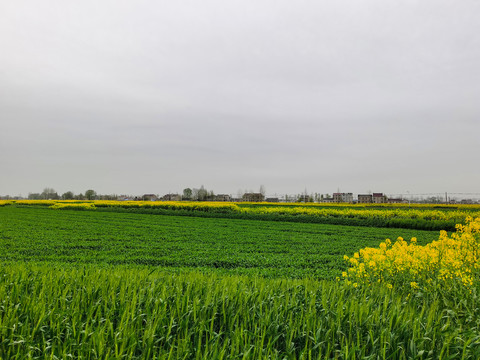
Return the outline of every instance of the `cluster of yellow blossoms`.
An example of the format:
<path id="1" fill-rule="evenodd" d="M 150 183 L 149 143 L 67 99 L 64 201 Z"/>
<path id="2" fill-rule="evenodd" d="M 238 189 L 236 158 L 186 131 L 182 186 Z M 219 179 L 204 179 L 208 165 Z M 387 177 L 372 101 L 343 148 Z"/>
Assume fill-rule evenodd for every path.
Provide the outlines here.
<path id="1" fill-rule="evenodd" d="M 200 202 L 178 201 L 133 201 L 87 200 L 16 200 L 18 201 L 0 202 L 0 206 L 10 204 L 34 206 L 48 206 L 53 209 L 83 208 L 92 210 L 101 207 L 141 208 L 146 209 L 160 209 L 196 211 L 202 211 L 207 212 L 211 211 L 218 212 L 224 212 L 239 211 L 239 208 L 236 204 L 227 202 Z"/>
<path id="2" fill-rule="evenodd" d="M 201 211 L 207 212 L 210 211 L 221 212 L 238 211 L 238 206 L 232 203 L 226 202 L 202 202 L 180 201 L 103 201 L 99 200 L 93 202 L 96 207 L 120 207 L 125 208 L 164 209 L 174 210 Z"/>
<path id="3" fill-rule="evenodd" d="M 89 202 L 91 203 L 62 203 L 58 202 L 48 208 L 55 209 L 67 209 L 88 210 L 92 210 L 96 208 L 94 204 L 95 203 Z"/>
<path id="4" fill-rule="evenodd" d="M 468 216 L 480 216 L 480 211 L 471 210 L 467 209 L 463 210 L 456 210 L 442 211 L 431 209 L 408 209 L 404 208 L 386 209 L 378 209 L 336 208 L 319 208 L 299 206 L 295 207 L 291 207 L 281 206 L 242 207 L 241 211 L 246 213 L 263 214 L 298 215 L 305 215 L 317 217 L 355 218 L 362 219 L 381 219 L 385 220 L 392 219 L 433 220 L 443 220 L 441 221 L 456 220 L 461 221 Z"/>
<path id="5" fill-rule="evenodd" d="M 454 281 L 470 288 L 480 276 L 480 218 L 467 217 L 465 225 L 456 224 L 457 231 L 449 237 L 446 231 L 441 231 L 439 239 L 424 246 L 417 245 L 416 238 L 412 238 L 409 243 L 400 237 L 393 243 L 388 239 L 377 248 L 365 248 L 356 253 L 352 257 L 344 256 L 349 266 L 348 270 L 341 275 L 347 283 L 356 286 L 360 284 L 369 284 L 377 282 L 386 284 L 389 288 L 408 285 L 412 289 L 450 286 Z"/>

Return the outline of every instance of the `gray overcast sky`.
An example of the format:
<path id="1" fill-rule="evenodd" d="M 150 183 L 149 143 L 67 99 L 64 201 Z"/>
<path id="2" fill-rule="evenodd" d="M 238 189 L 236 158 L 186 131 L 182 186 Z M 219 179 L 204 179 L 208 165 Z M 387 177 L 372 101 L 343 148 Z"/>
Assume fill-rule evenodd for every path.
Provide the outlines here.
<path id="1" fill-rule="evenodd" d="M 46 1 L 0 0 L 0 195 L 26 195 L 51 186 L 60 193 L 71 190 L 77 193 L 91 188 L 100 193 L 124 193 L 131 194 L 181 192 L 183 188 L 204 186 L 218 193 L 237 193 L 238 189 L 257 190 L 262 183 L 270 194 L 309 192 L 331 193 L 337 190 L 359 193 L 373 191 L 389 193 L 454 192 L 480 192 L 479 141 L 480 119 L 480 0 L 411 0 L 401 1 L 379 0 L 307 0 L 101 1 Z"/>

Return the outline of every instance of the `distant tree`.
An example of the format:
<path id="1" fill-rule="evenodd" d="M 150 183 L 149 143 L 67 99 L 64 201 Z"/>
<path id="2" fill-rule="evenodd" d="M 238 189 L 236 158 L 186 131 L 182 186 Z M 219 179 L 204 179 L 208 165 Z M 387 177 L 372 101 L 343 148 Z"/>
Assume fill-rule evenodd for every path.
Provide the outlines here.
<path id="1" fill-rule="evenodd" d="M 259 192 L 260 193 L 264 196 L 265 196 L 266 192 L 266 190 L 264 185 L 260 185 Z"/>
<path id="2" fill-rule="evenodd" d="M 90 189 L 85 192 L 85 198 L 88 200 L 95 200 L 96 196 L 97 195 L 95 191 Z"/>
<path id="3" fill-rule="evenodd" d="M 204 201 L 206 200 L 208 195 L 208 191 L 205 189 L 203 185 L 202 185 L 198 191 L 197 193 L 198 201 Z"/>
<path id="4" fill-rule="evenodd" d="M 209 190 L 206 200 L 211 201 L 213 201 L 215 199 L 215 195 L 213 191 L 214 190 L 210 191 Z"/>
<path id="5" fill-rule="evenodd" d="M 193 188 L 192 191 L 192 200 L 198 201 L 198 195 L 199 189 L 195 188 Z"/>
<path id="6" fill-rule="evenodd" d="M 29 193 L 28 198 L 30 200 L 38 200 L 42 199 L 42 194 L 38 193 Z"/>
<path id="7" fill-rule="evenodd" d="M 109 194 L 111 195 L 103 195 L 102 198 L 104 200 L 118 200 L 118 195 L 114 194 Z M 98 199 L 98 194 L 97 197 Z M 158 199 L 158 196 L 157 197 Z"/>
<path id="8" fill-rule="evenodd" d="M 434 196 L 430 196 L 432 197 L 428 197 L 423 201 L 426 203 L 438 204 L 442 202 L 442 197 Z"/>
<path id="9" fill-rule="evenodd" d="M 74 195 L 75 196 L 73 192 L 72 191 L 68 191 L 63 194 L 62 195 L 62 199 L 65 200 L 70 200 L 74 199 Z"/>
<path id="10" fill-rule="evenodd" d="M 183 191 L 183 200 L 191 200 L 192 198 L 192 193 L 193 195 L 192 189 L 188 188 L 185 188 Z"/>
<path id="11" fill-rule="evenodd" d="M 243 194 L 245 193 L 242 189 L 238 189 L 237 194 L 237 199 L 242 199 Z"/>
<path id="12" fill-rule="evenodd" d="M 43 192 L 41 194 L 42 199 L 56 200 L 59 199 L 59 196 L 56 191 L 52 188 L 44 188 Z"/>

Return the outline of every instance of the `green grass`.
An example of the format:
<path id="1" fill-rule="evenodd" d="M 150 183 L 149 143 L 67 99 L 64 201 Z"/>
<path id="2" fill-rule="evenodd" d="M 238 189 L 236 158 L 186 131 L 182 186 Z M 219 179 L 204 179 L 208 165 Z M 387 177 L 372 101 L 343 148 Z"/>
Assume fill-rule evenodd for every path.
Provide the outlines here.
<path id="1" fill-rule="evenodd" d="M 377 228 L 247 220 L 169 216 L 155 216 L 144 214 L 65 210 L 59 211 L 41 208 L 2 207 L 0 211 L 0 259 L 4 261 L 22 261 L 82 263 L 138 265 L 185 268 L 197 268 L 210 271 L 271 276 L 335 278 L 345 266 L 343 256 L 366 246 L 376 246 L 387 238 L 395 239 L 399 236 L 406 238 L 416 236 L 421 244 L 438 238 L 438 232 L 387 228 Z"/>
<path id="2" fill-rule="evenodd" d="M 477 319 L 480 313 L 476 307 L 469 316 L 446 309 L 440 298 L 414 297 L 408 299 L 380 288 L 355 289 L 330 281 L 269 279 L 247 276 L 206 275 L 195 272 L 166 273 L 137 268 L 117 267 L 113 269 L 84 268 L 67 266 L 11 264 L 1 267 L 0 288 L 0 356 L 4 359 L 252 359 L 442 359 L 480 358 L 480 348 Z"/>

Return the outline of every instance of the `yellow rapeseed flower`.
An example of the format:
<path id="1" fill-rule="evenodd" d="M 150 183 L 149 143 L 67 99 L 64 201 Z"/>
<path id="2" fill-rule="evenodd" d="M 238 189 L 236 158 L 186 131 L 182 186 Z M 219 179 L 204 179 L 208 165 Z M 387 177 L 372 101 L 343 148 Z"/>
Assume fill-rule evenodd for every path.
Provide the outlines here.
<path id="1" fill-rule="evenodd" d="M 388 238 L 376 248 L 365 248 L 355 253 L 353 258 L 344 257 L 350 267 L 346 272 L 345 281 L 368 284 L 374 282 L 385 282 L 388 288 L 392 288 L 394 284 L 409 284 L 413 290 L 424 286 L 428 287 L 439 281 L 447 286 L 450 281 L 456 281 L 467 287 L 472 286 L 475 278 L 480 277 L 480 218 L 467 218 L 465 224 L 460 224 L 456 226 L 457 231 L 449 237 L 447 231 L 440 231 L 439 239 L 424 246 L 419 246 L 415 237 L 408 243 L 400 236 L 393 245 Z"/>

